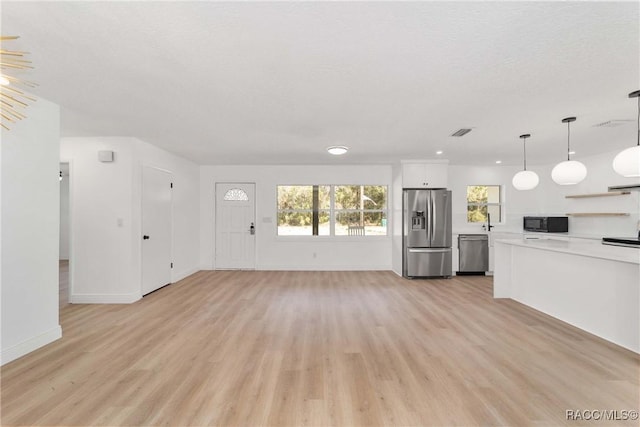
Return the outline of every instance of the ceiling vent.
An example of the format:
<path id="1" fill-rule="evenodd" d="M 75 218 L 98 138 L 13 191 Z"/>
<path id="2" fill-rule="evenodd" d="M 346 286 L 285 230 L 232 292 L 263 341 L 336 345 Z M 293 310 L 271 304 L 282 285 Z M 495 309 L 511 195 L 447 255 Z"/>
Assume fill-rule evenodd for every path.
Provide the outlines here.
<path id="1" fill-rule="evenodd" d="M 609 120 L 604 122 L 593 125 L 593 127 L 605 127 L 609 128 L 621 126 L 625 124 L 634 121 L 632 120 Z"/>
<path id="2" fill-rule="evenodd" d="M 473 129 L 469 128 L 463 128 L 458 130 L 449 136 L 456 137 L 461 137 L 465 135 L 471 131 Z"/>

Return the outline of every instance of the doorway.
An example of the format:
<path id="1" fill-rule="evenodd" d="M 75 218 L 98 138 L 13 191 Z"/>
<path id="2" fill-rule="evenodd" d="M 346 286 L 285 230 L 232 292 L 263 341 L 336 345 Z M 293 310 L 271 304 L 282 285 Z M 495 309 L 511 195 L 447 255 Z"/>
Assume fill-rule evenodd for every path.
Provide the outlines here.
<path id="1" fill-rule="evenodd" d="M 215 197 L 216 203 L 215 232 L 215 269 L 255 269 L 255 235 L 256 231 L 255 216 L 255 183 L 216 183 Z"/>
<path id="2" fill-rule="evenodd" d="M 70 273 L 70 239 L 70 229 L 71 225 L 70 216 L 70 164 L 67 162 L 60 162 L 59 167 L 60 201 L 59 249 L 59 308 L 61 309 L 70 303 Z"/>
<path id="3" fill-rule="evenodd" d="M 145 295 L 171 283 L 172 255 L 172 191 L 173 185 L 171 172 L 152 167 L 144 166 L 142 173 L 142 285 L 141 293 Z"/>

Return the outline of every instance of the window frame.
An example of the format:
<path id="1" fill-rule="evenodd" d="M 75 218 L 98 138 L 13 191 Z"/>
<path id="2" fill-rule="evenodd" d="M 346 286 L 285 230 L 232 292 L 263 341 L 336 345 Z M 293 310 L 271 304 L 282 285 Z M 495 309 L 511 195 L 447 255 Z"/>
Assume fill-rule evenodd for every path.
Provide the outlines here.
<path id="1" fill-rule="evenodd" d="M 469 221 L 468 216 L 468 210 L 469 206 L 473 206 L 478 207 L 487 206 L 487 212 L 490 205 L 491 206 L 497 206 L 500 212 L 500 221 L 492 221 L 492 224 L 504 224 L 505 222 L 504 218 L 506 213 L 505 209 L 504 194 L 504 186 L 500 184 L 468 184 L 466 187 L 465 197 L 466 207 L 465 211 L 466 215 L 465 214 L 467 224 L 482 224 L 487 222 L 485 221 L 477 221 L 473 222 Z M 468 197 L 468 191 L 469 187 L 497 187 L 499 191 L 499 202 L 485 203 L 469 202 Z"/>
<path id="2" fill-rule="evenodd" d="M 390 211 L 389 206 L 391 189 L 389 184 L 276 184 L 275 192 L 276 194 L 276 214 L 275 235 L 276 239 L 290 240 L 293 239 L 309 239 L 316 240 L 329 239 L 337 241 L 342 240 L 352 241 L 359 239 L 386 239 L 390 238 Z M 329 208 L 318 207 L 317 212 L 327 211 L 329 214 L 329 234 L 321 235 L 308 234 L 300 235 L 287 235 L 279 234 L 279 214 L 285 212 L 292 212 L 311 213 L 313 218 L 314 209 L 279 209 L 278 191 L 280 187 L 329 187 Z M 386 192 L 385 205 L 385 209 L 337 209 L 335 199 L 335 188 L 340 186 L 384 187 Z M 360 213 L 375 212 L 379 212 L 383 214 L 387 220 L 385 234 L 383 235 L 376 235 L 366 234 L 363 236 L 336 235 L 337 214 L 343 212 L 355 212 Z M 312 234 L 313 232 L 313 223 L 312 225 Z"/>

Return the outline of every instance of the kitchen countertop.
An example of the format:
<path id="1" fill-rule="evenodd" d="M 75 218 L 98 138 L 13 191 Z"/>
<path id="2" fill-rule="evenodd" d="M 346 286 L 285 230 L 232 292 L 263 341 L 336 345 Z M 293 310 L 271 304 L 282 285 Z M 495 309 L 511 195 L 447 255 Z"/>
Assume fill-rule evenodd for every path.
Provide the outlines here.
<path id="1" fill-rule="evenodd" d="M 496 239 L 495 242 L 498 243 L 531 248 L 577 255 L 635 264 L 640 264 L 640 248 L 633 248 L 604 245 L 599 242 L 587 240 L 580 241 L 570 240 L 570 241 L 550 239 Z"/>

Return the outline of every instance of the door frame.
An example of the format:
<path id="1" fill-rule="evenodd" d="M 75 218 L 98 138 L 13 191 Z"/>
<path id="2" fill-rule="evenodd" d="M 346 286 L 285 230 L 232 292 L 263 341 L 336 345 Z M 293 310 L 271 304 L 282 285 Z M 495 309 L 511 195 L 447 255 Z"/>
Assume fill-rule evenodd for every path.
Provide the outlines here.
<path id="1" fill-rule="evenodd" d="M 218 271 L 216 254 L 217 252 L 217 224 L 218 216 L 217 185 L 220 184 L 239 184 L 237 185 L 249 184 L 254 186 L 254 197 L 253 210 L 254 224 L 257 224 L 257 186 L 256 182 L 244 181 L 228 181 L 214 181 L 213 190 L 213 200 L 214 204 L 213 209 L 213 215 L 214 219 L 213 224 L 213 269 Z M 256 233 L 254 240 L 254 264 L 252 269 L 255 270 L 258 264 L 258 257 L 257 246 L 258 237 L 260 233 Z"/>
<path id="2" fill-rule="evenodd" d="M 173 171 L 153 164 L 142 163 L 139 172 L 140 197 L 139 200 L 139 225 L 136 230 L 137 235 L 139 263 L 139 298 L 143 298 L 143 246 L 142 242 L 143 228 L 143 215 L 144 179 L 144 168 L 147 167 L 168 173 L 171 177 L 171 182 L 174 183 L 175 176 Z M 174 230 L 175 215 L 174 208 L 174 198 L 173 191 L 171 191 L 170 215 L 171 219 L 170 242 L 170 254 L 171 262 L 173 262 L 175 241 Z M 174 283 L 174 269 L 172 268 L 170 272 L 170 281 L 169 285 Z"/>

